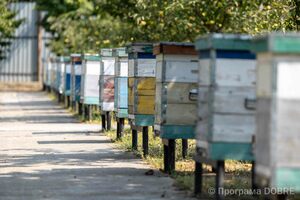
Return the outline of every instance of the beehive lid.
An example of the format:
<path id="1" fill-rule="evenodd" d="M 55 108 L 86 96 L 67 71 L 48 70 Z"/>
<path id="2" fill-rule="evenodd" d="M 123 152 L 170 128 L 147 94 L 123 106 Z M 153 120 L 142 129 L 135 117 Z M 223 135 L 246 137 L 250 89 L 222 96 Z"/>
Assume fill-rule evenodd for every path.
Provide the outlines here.
<path id="1" fill-rule="evenodd" d="M 264 52 L 285 53 L 300 53 L 300 34 L 298 33 L 271 33 L 264 35 L 255 37 L 253 41 L 252 47 L 252 51 L 255 52 Z"/>
<path id="2" fill-rule="evenodd" d="M 128 55 L 126 51 L 126 48 L 124 47 L 120 47 L 122 48 L 115 48 L 113 51 L 114 56 L 119 57 L 128 57 Z"/>
<path id="3" fill-rule="evenodd" d="M 132 43 L 126 46 L 126 52 L 129 53 L 139 52 L 144 53 L 152 53 L 153 51 L 153 44 L 151 43 Z"/>
<path id="4" fill-rule="evenodd" d="M 84 60 L 91 61 L 100 61 L 100 57 L 99 54 L 84 54 L 82 59 Z"/>
<path id="5" fill-rule="evenodd" d="M 153 50 L 153 54 L 156 55 L 161 54 L 165 54 L 190 55 L 197 55 L 197 52 L 193 43 L 188 43 L 170 42 L 162 42 L 154 44 Z"/>
<path id="6" fill-rule="evenodd" d="M 197 50 L 207 50 L 211 49 L 226 50 L 250 50 L 251 48 L 251 41 L 252 37 L 248 35 L 238 34 L 226 34 L 212 33 L 214 34 L 209 34 L 198 38 L 195 43 L 195 46 Z"/>
<path id="7" fill-rule="evenodd" d="M 66 56 L 62 56 L 61 59 L 62 62 L 70 62 L 70 57 Z"/>
<path id="8" fill-rule="evenodd" d="M 75 62 L 81 61 L 81 54 L 73 53 L 75 54 L 71 54 L 70 56 L 72 61 Z"/>
<path id="9" fill-rule="evenodd" d="M 103 48 L 105 49 L 101 49 L 100 54 L 102 56 L 108 57 L 112 57 L 113 55 L 113 50 L 109 48 Z"/>

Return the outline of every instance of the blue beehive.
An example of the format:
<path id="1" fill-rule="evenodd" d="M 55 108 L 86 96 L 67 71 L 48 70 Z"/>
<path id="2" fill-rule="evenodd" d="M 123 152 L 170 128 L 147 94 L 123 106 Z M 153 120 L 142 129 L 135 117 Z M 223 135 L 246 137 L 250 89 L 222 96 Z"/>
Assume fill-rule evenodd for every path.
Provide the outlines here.
<path id="1" fill-rule="evenodd" d="M 64 68 L 63 79 L 62 90 L 64 95 L 66 96 L 70 96 L 71 80 L 71 70 L 70 57 L 64 56 L 66 57 L 62 57 Z"/>

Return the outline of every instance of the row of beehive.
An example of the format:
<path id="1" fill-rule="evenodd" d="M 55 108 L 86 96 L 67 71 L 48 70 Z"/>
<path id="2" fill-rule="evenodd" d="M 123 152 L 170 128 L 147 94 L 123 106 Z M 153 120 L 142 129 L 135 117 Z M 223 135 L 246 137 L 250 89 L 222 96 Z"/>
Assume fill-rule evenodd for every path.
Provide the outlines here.
<path id="1" fill-rule="evenodd" d="M 162 138 L 174 139 L 179 138 L 193 138 L 196 132 L 197 144 L 197 153 L 204 157 L 214 160 L 234 159 L 239 160 L 256 160 L 257 165 L 256 172 L 260 184 L 268 183 L 271 187 L 292 188 L 300 192 L 300 164 L 298 131 L 300 131 L 297 121 L 300 114 L 298 104 L 300 97 L 300 90 L 297 83 L 300 75 L 300 37 L 296 34 L 284 35 L 274 34 L 256 39 L 252 42 L 250 36 L 212 34 L 198 39 L 195 45 L 198 52 L 196 53 L 192 44 L 182 43 L 161 43 L 153 45 L 148 43 L 136 43 L 127 47 L 128 58 L 123 48 L 115 51 L 108 49 L 102 50 L 100 56 L 93 60 L 98 63 L 90 64 L 88 55 L 82 58 L 86 61 L 83 82 L 83 89 L 84 103 L 88 103 L 90 97 L 95 98 L 92 102 L 100 106 L 103 111 L 113 111 L 114 104 L 118 105 L 115 110 L 122 117 L 131 119 L 135 126 L 154 126 L 155 131 L 159 133 Z M 67 67 L 63 70 L 65 83 L 63 87 L 65 95 L 74 95 L 73 101 L 80 99 L 80 90 L 77 86 L 82 80 L 75 75 L 82 73 L 75 68 L 80 62 L 71 56 L 72 65 L 71 70 Z M 72 84 L 73 92 L 69 92 L 70 86 L 70 70 L 74 73 Z M 256 153 L 254 157 L 253 148 Z"/>

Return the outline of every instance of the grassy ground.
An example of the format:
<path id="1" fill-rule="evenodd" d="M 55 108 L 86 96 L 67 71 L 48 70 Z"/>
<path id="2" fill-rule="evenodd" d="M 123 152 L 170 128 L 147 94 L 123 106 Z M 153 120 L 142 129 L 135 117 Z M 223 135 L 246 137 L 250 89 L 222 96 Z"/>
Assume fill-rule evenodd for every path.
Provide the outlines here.
<path id="1" fill-rule="evenodd" d="M 178 188 L 192 192 L 194 189 L 194 174 L 195 164 L 193 160 L 195 149 L 195 141 L 189 139 L 188 153 L 186 159 L 183 159 L 181 155 L 182 150 L 181 141 L 177 139 L 176 144 L 176 170 L 170 176 L 175 179 L 175 183 Z M 238 190 L 245 189 L 250 192 L 251 186 L 251 164 L 247 162 L 230 160 L 225 161 L 226 174 L 225 175 L 225 189 Z M 138 135 L 138 150 L 134 152 L 137 156 L 142 158 L 154 168 L 161 170 L 163 169 L 163 146 L 160 138 L 153 136 L 151 128 L 149 131 L 149 155 L 145 158 L 143 155 L 141 134 Z M 215 187 L 215 173 L 213 173 L 211 167 L 205 165 L 204 167 L 203 190 L 202 188 L 203 194 L 197 197 L 205 199 L 214 199 L 214 195 L 209 193 L 210 189 Z M 125 128 L 123 136 L 121 140 L 116 140 L 116 130 L 106 131 L 106 135 L 111 138 L 111 140 L 117 144 L 117 147 L 125 151 L 132 151 L 131 141 L 132 141 L 130 128 Z M 93 113 L 93 120 L 86 122 L 84 117 L 80 116 L 69 109 L 80 121 L 88 123 L 101 123 L 101 117 L 100 112 L 95 110 Z M 243 196 L 233 195 L 228 195 L 225 199 L 244 199 L 246 200 L 263 199 L 262 197 L 247 195 Z M 300 196 L 289 196 L 290 199 L 300 200 Z M 113 119 L 112 124 L 115 128 L 115 122 Z"/>
<path id="2" fill-rule="evenodd" d="M 187 159 L 183 159 L 181 155 L 182 149 L 181 140 L 177 140 L 176 145 L 176 170 L 170 176 L 176 180 L 176 186 L 182 189 L 187 190 L 193 191 L 194 181 L 194 165 L 193 157 L 195 150 L 195 143 L 193 140 L 189 140 L 189 145 Z M 251 164 L 245 162 L 233 161 L 226 161 L 226 168 L 225 187 L 234 189 L 249 188 L 250 190 L 251 184 Z M 140 133 L 138 142 L 139 146 L 137 151 L 133 152 L 138 156 L 142 158 L 155 168 L 161 170 L 163 169 L 163 146 L 160 138 L 154 136 L 154 135 L 150 129 L 149 134 L 149 155 L 145 158 L 143 157 L 142 146 L 142 139 Z M 129 129 L 125 129 L 125 133 L 121 140 L 116 140 L 116 134 L 115 130 L 110 131 L 106 132 L 107 136 L 108 136 L 116 143 L 118 147 L 126 151 L 132 151 L 131 144 L 131 130 Z M 209 188 L 214 188 L 215 175 L 212 171 L 211 166 L 205 166 L 204 184 L 203 187 L 204 194 L 201 196 L 207 199 L 213 199 L 215 196 L 208 194 Z M 248 196 L 250 198 L 242 198 L 245 199 L 254 199 Z"/>

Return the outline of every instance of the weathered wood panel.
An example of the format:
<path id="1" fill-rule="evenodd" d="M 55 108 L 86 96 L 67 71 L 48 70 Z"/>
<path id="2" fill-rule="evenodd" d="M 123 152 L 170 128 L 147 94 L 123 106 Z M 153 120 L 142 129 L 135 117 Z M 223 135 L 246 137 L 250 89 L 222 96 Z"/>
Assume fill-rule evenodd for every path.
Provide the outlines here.
<path id="1" fill-rule="evenodd" d="M 256 92 L 254 87 L 219 87 L 215 89 L 213 109 L 215 113 L 232 114 L 252 114 L 254 117 L 256 105 L 255 101 L 256 101 Z"/>
<path id="2" fill-rule="evenodd" d="M 134 107 L 134 82 L 135 78 L 131 77 L 129 77 L 128 80 L 128 113 L 130 114 L 134 114 L 134 110 L 132 109 L 134 109 L 133 105 Z"/>
<path id="3" fill-rule="evenodd" d="M 213 123 L 212 132 L 213 132 L 212 141 L 219 142 L 232 142 L 251 143 L 252 141 L 252 137 L 255 133 L 255 119 L 253 115 L 238 115 L 240 114 L 230 115 L 214 114 L 212 119 Z"/>
<path id="4" fill-rule="evenodd" d="M 136 70 L 135 76 L 142 77 L 155 77 L 156 67 L 156 60 L 154 59 L 138 59 L 137 62 L 137 68 L 136 66 L 137 72 Z"/>
<path id="5" fill-rule="evenodd" d="M 256 125 L 256 131 L 254 149 L 255 156 L 258 167 L 257 169 L 257 173 L 265 175 L 270 176 L 270 171 L 269 167 L 271 166 L 271 144 L 270 135 L 265 133 L 270 133 L 271 129 L 269 125 L 271 121 L 271 111 L 272 103 L 270 98 L 258 98 L 257 101 Z M 264 170 L 268 168 L 268 171 Z"/>
<path id="6" fill-rule="evenodd" d="M 134 112 L 135 110 L 135 114 L 154 114 L 155 112 L 155 97 L 154 95 L 152 96 L 138 96 L 136 97 L 137 99 L 134 106 L 135 107 Z"/>
<path id="7" fill-rule="evenodd" d="M 144 77 L 142 78 L 138 78 L 134 79 L 137 81 L 133 84 L 135 84 L 138 91 L 141 90 L 155 90 L 155 86 L 156 84 L 155 80 L 157 79 L 149 77 Z"/>
<path id="8" fill-rule="evenodd" d="M 119 83 L 118 89 L 119 88 L 120 89 L 118 98 L 119 100 L 119 104 L 118 102 L 119 108 L 127 108 L 128 106 L 128 94 L 127 79 L 129 78 L 125 77 L 123 77 L 119 80 L 118 84 Z"/>
<path id="9" fill-rule="evenodd" d="M 256 83 L 256 60 L 236 59 L 217 59 L 216 62 L 215 81 L 216 85 L 221 86 L 229 86 L 244 87 L 242 86 L 249 87 L 254 87 Z"/>
<path id="10" fill-rule="evenodd" d="M 101 62 L 102 64 L 102 75 L 115 75 L 115 59 L 113 58 L 102 58 Z"/>
<path id="11" fill-rule="evenodd" d="M 264 54 L 258 55 L 257 66 L 257 96 L 263 97 L 266 98 L 270 98 L 272 94 L 272 67 L 271 54 L 267 53 L 262 53 Z"/>
<path id="12" fill-rule="evenodd" d="M 167 103 L 168 104 L 173 104 L 177 103 L 182 104 L 196 104 L 197 100 L 197 93 L 195 93 L 195 91 L 197 92 L 198 90 L 198 84 L 196 83 L 190 84 L 192 83 L 179 83 L 174 82 L 170 83 L 166 83 L 160 84 L 162 83 L 157 83 L 157 85 L 161 85 L 163 86 L 161 98 L 163 98 L 163 101 Z"/>
<path id="13" fill-rule="evenodd" d="M 94 61 L 86 61 L 85 65 L 84 86 L 84 97 L 92 97 L 99 98 L 99 86 L 100 70 L 100 62 Z"/>

